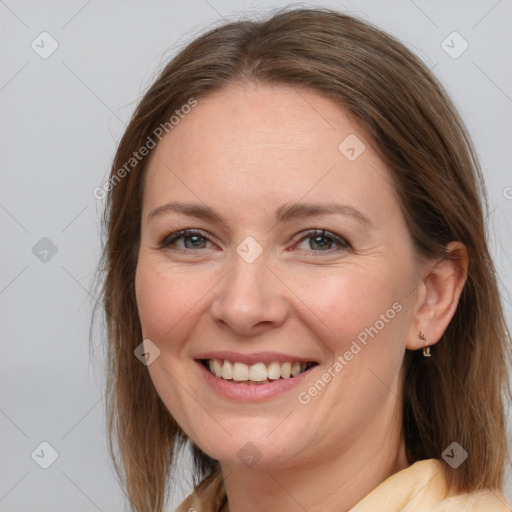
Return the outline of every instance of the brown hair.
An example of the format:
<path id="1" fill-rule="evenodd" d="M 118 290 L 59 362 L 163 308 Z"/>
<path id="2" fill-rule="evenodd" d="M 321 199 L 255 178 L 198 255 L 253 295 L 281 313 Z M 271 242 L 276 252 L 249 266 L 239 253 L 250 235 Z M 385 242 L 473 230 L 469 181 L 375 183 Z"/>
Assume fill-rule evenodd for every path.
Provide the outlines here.
<path id="1" fill-rule="evenodd" d="M 421 357 L 421 351 L 406 351 L 404 362 L 403 430 L 409 462 L 440 457 L 443 451 L 455 440 L 469 453 L 469 458 L 456 470 L 449 471 L 449 484 L 456 493 L 502 486 L 507 447 L 503 404 L 510 337 L 504 320 L 495 270 L 487 247 L 483 203 L 487 206 L 482 175 L 465 126 L 440 84 L 421 61 L 393 37 L 356 18 L 326 9 L 298 9 L 279 11 L 262 21 L 238 21 L 218 27 L 193 40 L 166 66 L 140 102 L 122 138 L 113 163 L 104 221 L 106 240 L 102 263 L 106 276 L 102 288 L 108 333 L 108 354 L 107 409 L 110 452 L 118 475 L 126 481 L 127 494 L 135 511 L 160 511 L 164 503 L 169 472 L 173 468 L 178 446 L 184 446 L 187 439 L 158 396 L 146 369 L 133 354 L 142 339 L 134 286 L 140 235 L 143 181 L 148 158 L 142 159 L 119 180 L 119 171 L 161 123 L 167 122 L 173 113 L 192 98 L 198 101 L 212 92 L 242 81 L 310 88 L 334 100 L 365 129 L 378 154 L 393 175 L 397 193 L 418 255 L 443 258 L 447 242 L 458 240 L 467 246 L 469 257 L 468 275 L 455 315 L 429 359 Z M 194 446 L 196 481 L 219 469 L 218 463 Z M 121 451 L 124 477 L 116 461 L 114 451 L 116 442 Z"/>

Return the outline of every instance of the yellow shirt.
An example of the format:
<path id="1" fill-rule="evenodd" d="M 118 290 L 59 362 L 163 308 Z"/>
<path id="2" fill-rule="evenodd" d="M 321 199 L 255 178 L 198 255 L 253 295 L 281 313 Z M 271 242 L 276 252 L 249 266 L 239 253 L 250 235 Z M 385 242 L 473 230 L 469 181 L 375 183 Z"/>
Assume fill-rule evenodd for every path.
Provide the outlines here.
<path id="1" fill-rule="evenodd" d="M 481 491 L 468 494 L 450 495 L 444 477 L 441 460 L 429 459 L 417 462 L 405 469 L 389 477 L 352 508 L 350 512 L 493 512 L 512 512 L 500 490 Z M 204 480 L 195 488 L 193 493 L 177 508 L 175 512 L 218 512 L 225 498 L 225 492 L 221 473 L 215 473 Z"/>

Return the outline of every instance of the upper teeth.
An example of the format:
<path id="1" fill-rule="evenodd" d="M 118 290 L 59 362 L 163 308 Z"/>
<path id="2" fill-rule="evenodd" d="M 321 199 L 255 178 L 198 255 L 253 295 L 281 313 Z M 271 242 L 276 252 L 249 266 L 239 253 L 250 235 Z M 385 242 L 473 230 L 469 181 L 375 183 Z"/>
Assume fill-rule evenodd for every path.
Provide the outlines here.
<path id="1" fill-rule="evenodd" d="M 268 380 L 275 380 L 281 378 L 287 378 L 294 377 L 309 367 L 311 363 L 291 362 L 282 362 L 274 361 L 269 363 L 268 365 L 262 362 L 250 365 L 239 362 L 232 362 L 227 360 L 209 359 L 209 365 L 210 371 L 216 376 L 227 380 L 242 381 L 254 381 L 258 382 Z"/>

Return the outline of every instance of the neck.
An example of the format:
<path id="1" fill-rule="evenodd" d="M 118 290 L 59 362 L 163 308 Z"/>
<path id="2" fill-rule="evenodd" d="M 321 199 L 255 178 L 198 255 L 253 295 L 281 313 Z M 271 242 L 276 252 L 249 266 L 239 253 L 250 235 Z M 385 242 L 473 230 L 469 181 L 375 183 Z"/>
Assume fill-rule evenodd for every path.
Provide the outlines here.
<path id="1" fill-rule="evenodd" d="M 338 452 L 291 466 L 277 469 L 272 467 L 258 468 L 258 464 L 250 469 L 221 464 L 224 477 L 228 503 L 222 512 L 271 512 L 277 510 L 284 512 L 347 512 L 389 476 L 409 466 L 405 451 L 405 444 L 400 434 L 400 424 L 387 426 L 391 428 L 379 428 L 375 422 L 357 441 L 344 448 L 342 453 Z"/>

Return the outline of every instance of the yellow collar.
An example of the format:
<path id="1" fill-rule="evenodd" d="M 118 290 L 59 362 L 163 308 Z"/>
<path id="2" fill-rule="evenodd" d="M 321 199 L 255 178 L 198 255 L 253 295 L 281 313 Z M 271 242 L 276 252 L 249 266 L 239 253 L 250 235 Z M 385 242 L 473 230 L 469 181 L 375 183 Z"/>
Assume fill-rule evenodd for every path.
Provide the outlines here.
<path id="1" fill-rule="evenodd" d="M 409 467 L 389 477 L 352 508 L 349 512 L 467 512 L 512 512 L 500 490 L 491 490 L 459 495 L 450 495 L 447 487 L 443 469 L 443 463 L 436 459 L 429 459 L 414 463 Z M 211 475 L 200 483 L 189 497 L 177 508 L 175 512 L 188 512 L 192 510 L 199 512 L 218 512 L 225 498 L 225 491 L 222 478 L 222 473 L 218 472 Z"/>

